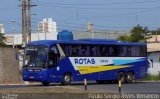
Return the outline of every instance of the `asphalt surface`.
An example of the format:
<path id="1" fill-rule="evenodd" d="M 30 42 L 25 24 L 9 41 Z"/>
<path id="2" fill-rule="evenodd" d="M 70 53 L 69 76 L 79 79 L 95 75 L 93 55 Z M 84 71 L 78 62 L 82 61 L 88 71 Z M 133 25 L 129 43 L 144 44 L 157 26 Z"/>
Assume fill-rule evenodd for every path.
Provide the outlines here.
<path id="1" fill-rule="evenodd" d="M 160 82 L 133 82 L 135 83 L 123 84 L 122 83 L 121 92 L 124 93 L 160 93 Z M 88 84 L 87 89 L 89 90 L 93 90 L 91 91 L 95 92 L 99 93 L 97 92 L 114 93 L 119 93 L 119 88 L 117 83 L 98 84 L 94 82 L 92 82 Z M 84 89 L 84 85 L 83 87 L 82 83 L 75 83 L 71 85 L 74 86 L 78 88 Z"/>
<path id="2" fill-rule="evenodd" d="M 160 93 L 160 82 L 133 82 L 135 83 L 126 84 L 122 84 L 121 91 L 123 93 Z M 119 93 L 119 91 L 118 84 L 116 83 L 110 83 L 102 84 L 98 84 L 95 82 L 88 82 L 88 83 L 87 87 L 88 91 L 93 92 L 97 92 L 97 93 L 101 92 L 104 93 L 102 92 L 109 93 Z M 61 85 L 62 84 L 52 83 L 54 84 L 50 84 L 50 86 L 42 86 L 41 84 L 37 84 L 23 85 L 0 85 L 0 90 L 5 89 L 10 89 L 15 88 L 13 89 L 20 88 L 26 89 L 29 88 L 39 88 L 43 89 L 43 88 L 48 90 L 51 89 L 59 87 L 61 88 L 66 87 Z M 73 82 L 72 84 L 67 86 L 68 87 L 74 88 L 78 89 L 86 91 L 85 90 L 85 86 L 84 88 L 83 82 Z"/>
<path id="3" fill-rule="evenodd" d="M 0 99 L 113 99 L 111 98 L 117 99 L 160 99 L 160 82 L 138 82 L 127 84 L 122 84 L 121 93 L 119 93 L 118 85 L 119 84 L 115 83 L 97 84 L 96 82 L 89 82 L 87 86 L 88 91 L 84 90 L 85 88 L 83 82 L 75 82 L 70 85 L 66 86 L 62 86 L 61 84 L 54 83 L 49 86 L 43 86 L 39 83 L 34 83 L 27 85 L 22 84 L 20 85 L 0 85 Z M 140 94 L 144 97 L 140 98 L 136 98 L 136 94 Z M 153 97 L 148 97 L 147 94 L 152 94 L 149 96 L 155 96 Z M 112 97 L 112 98 L 110 97 L 111 95 Z"/>

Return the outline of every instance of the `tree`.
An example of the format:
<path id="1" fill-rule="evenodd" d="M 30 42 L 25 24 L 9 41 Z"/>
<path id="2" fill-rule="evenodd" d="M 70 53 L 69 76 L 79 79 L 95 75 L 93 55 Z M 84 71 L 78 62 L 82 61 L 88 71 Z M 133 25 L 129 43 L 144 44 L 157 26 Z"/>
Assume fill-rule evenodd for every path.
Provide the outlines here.
<path id="1" fill-rule="evenodd" d="M 121 41 L 130 42 L 131 40 L 130 36 L 124 35 L 120 35 L 117 39 Z"/>
<path id="2" fill-rule="evenodd" d="M 152 32 L 152 35 L 160 35 L 160 28 L 159 28 L 155 30 L 150 31 Z"/>
<path id="3" fill-rule="evenodd" d="M 0 47 L 5 47 L 7 45 L 5 43 L 6 37 L 4 37 L 4 34 L 0 33 Z"/>
<path id="4" fill-rule="evenodd" d="M 145 36 L 146 36 L 149 31 L 147 27 L 141 27 L 138 23 L 138 25 L 132 28 L 130 32 L 131 33 L 130 36 L 119 36 L 118 40 L 124 41 L 135 42 L 145 42 L 146 40 Z"/>
<path id="5" fill-rule="evenodd" d="M 134 29 L 131 29 L 131 33 L 130 38 L 131 36 L 131 42 L 136 42 L 145 41 L 146 40 L 145 37 L 149 31 L 147 27 L 143 27 L 145 28 L 141 27 L 139 24 L 136 26 L 132 28 Z"/>

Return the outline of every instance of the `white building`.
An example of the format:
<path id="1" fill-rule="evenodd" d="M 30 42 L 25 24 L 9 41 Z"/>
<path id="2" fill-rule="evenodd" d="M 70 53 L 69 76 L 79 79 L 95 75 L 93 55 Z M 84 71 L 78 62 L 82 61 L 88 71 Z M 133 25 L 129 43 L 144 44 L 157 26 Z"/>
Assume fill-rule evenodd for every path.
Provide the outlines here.
<path id="1" fill-rule="evenodd" d="M 57 29 L 56 22 L 51 19 L 53 18 L 47 18 L 49 19 L 44 19 L 40 22 L 38 24 L 38 32 L 34 33 L 31 33 L 31 41 L 42 40 L 57 40 Z M 5 34 L 6 39 L 7 37 L 6 42 L 6 44 L 9 45 L 14 45 L 12 46 L 18 45 L 22 45 L 22 34 L 18 33 L 13 33 L 11 34 Z"/>
<path id="2" fill-rule="evenodd" d="M 4 33 L 4 28 L 3 24 L 0 24 L 0 33 Z"/>
<path id="3" fill-rule="evenodd" d="M 42 40 L 57 40 L 57 33 L 31 33 L 31 41 Z M 13 45 L 14 46 L 18 45 L 22 45 L 22 34 L 18 33 L 14 34 L 5 34 L 5 36 L 7 39 L 6 40 L 6 44 L 9 45 Z"/>
<path id="4" fill-rule="evenodd" d="M 149 74 L 153 75 L 157 75 L 160 74 L 160 35 L 151 35 L 151 38 L 146 41 L 148 42 L 147 45 L 148 55 L 148 59 L 151 60 L 152 64 L 148 69 Z"/>
<path id="5" fill-rule="evenodd" d="M 57 33 L 57 29 L 56 22 L 51 19 L 53 18 L 47 18 L 49 19 L 44 19 L 40 22 L 38 22 L 38 31 L 44 33 Z"/>
<path id="6" fill-rule="evenodd" d="M 156 75 L 160 74 L 160 43 L 148 43 L 147 45 L 148 55 L 148 59 L 152 62 L 149 68 L 148 69 L 148 73 L 152 75 Z"/>

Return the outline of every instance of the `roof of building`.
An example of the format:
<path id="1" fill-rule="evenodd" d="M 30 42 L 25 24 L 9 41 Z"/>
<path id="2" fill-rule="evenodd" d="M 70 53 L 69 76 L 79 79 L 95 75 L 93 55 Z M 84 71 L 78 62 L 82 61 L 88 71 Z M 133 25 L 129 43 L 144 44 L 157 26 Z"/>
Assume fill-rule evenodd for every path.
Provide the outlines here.
<path id="1" fill-rule="evenodd" d="M 151 38 L 147 39 L 147 42 L 152 43 L 156 42 L 160 42 L 160 35 L 150 35 Z"/>
<path id="2" fill-rule="evenodd" d="M 160 50 L 160 43 L 147 43 L 147 52 L 159 52 Z"/>

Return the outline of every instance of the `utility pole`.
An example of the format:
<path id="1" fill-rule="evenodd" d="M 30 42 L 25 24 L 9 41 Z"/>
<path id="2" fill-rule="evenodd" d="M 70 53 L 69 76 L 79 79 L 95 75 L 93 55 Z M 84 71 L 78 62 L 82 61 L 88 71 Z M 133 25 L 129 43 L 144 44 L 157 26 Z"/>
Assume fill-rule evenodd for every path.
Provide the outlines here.
<path id="1" fill-rule="evenodd" d="M 157 44 L 157 36 L 158 28 L 156 31 L 156 36 L 155 41 Z"/>
<path id="2" fill-rule="evenodd" d="M 15 35 L 14 37 L 15 29 L 16 28 L 12 27 L 13 40 L 13 44 L 12 42 L 13 46 L 12 46 L 14 49 L 15 45 L 15 41 L 14 43 L 15 39 Z M 12 23 L 15 23 L 15 20 L 11 20 L 12 24 L 13 25 L 15 25 Z"/>
<path id="3" fill-rule="evenodd" d="M 27 43 L 26 34 L 27 34 L 26 31 L 27 24 L 26 21 L 27 23 L 26 18 L 26 0 L 22 0 L 22 46 L 25 47 Z"/>
<path id="4" fill-rule="evenodd" d="M 31 5 L 31 0 L 27 0 L 29 2 L 25 2 L 27 1 L 25 0 L 22 0 L 22 45 L 23 47 L 26 46 L 27 43 L 31 41 L 31 7 L 36 6 L 38 5 Z M 26 8 L 27 6 L 28 13 L 26 13 Z"/>
<path id="5" fill-rule="evenodd" d="M 31 42 L 31 7 L 38 6 L 36 5 L 31 4 L 31 0 L 28 0 L 28 6 L 27 4 L 28 8 L 28 12 L 27 25 L 28 32 L 27 39 L 28 37 L 27 42 L 27 43 L 30 42 Z"/>
<path id="6" fill-rule="evenodd" d="M 28 42 L 26 43 L 31 42 L 31 0 L 28 0 L 28 35 L 27 39 L 28 37 Z"/>

